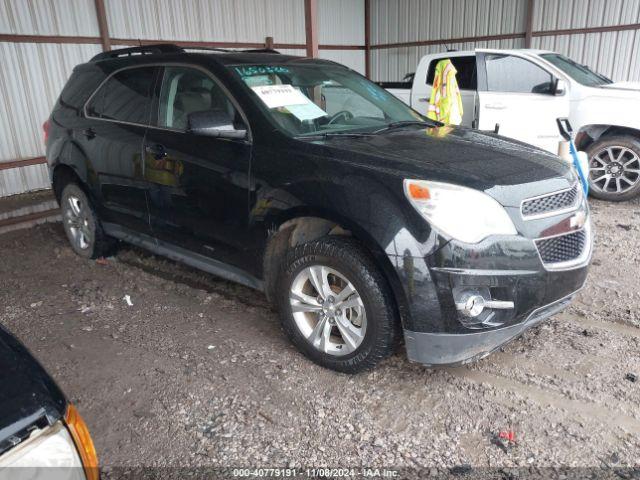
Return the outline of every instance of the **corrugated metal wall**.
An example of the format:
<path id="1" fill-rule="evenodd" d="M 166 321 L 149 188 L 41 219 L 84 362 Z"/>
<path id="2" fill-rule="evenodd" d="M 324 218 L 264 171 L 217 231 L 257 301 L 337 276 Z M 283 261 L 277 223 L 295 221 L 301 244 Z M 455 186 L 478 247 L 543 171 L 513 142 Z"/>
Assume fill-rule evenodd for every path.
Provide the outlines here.
<path id="1" fill-rule="evenodd" d="M 491 35 L 507 34 L 525 31 L 526 0 L 371 0 L 371 45 L 416 41 L 473 37 Z M 407 73 L 414 72 L 419 60 L 424 54 L 442 52 L 448 48 L 461 50 L 478 47 L 503 48 L 521 48 L 524 44 L 524 40 L 517 39 L 465 44 L 445 42 L 441 45 L 372 50 L 372 79 L 383 81 L 398 81 Z"/>
<path id="2" fill-rule="evenodd" d="M 101 51 L 98 45 L 11 43 L 0 43 L 0 162 L 43 156 L 42 131 L 41 126 L 74 66 Z M 35 35 L 98 36 L 98 29 L 93 0 L 0 0 L 0 33 Z M 48 177 L 45 165 L 33 165 L 28 167 L 0 170 L 0 197 L 49 187 Z"/>
<path id="3" fill-rule="evenodd" d="M 272 36 L 277 43 L 305 44 L 304 0 L 105 0 L 110 37 L 117 38 L 179 40 L 193 41 L 264 42 L 266 36 Z M 73 68 L 101 51 L 99 44 L 52 44 L 0 42 L 0 162 L 43 156 L 42 125 Z M 0 33 L 5 34 L 99 37 L 94 0 L 0 0 Z M 364 45 L 364 0 L 318 0 L 319 43 L 338 45 Z M 0 170 L 0 197 L 49 187 L 45 165 L 34 165 L 28 167 Z M 320 56 L 343 63 L 364 73 L 364 51 L 344 50 L 320 50 Z M 282 50 L 284 54 L 305 55 L 305 50 Z"/>
<path id="4" fill-rule="evenodd" d="M 372 20 L 371 41 L 373 45 L 390 43 L 520 33 L 525 31 L 527 1 L 520 0 L 371 0 L 371 16 Z M 640 80 L 640 33 L 636 29 L 631 31 L 533 37 L 532 47 L 558 51 L 592 67 L 615 80 Z M 534 14 L 533 31 L 544 31 L 640 23 L 640 0 L 536 0 Z M 462 44 L 448 43 L 444 45 L 372 50 L 372 79 L 383 81 L 397 81 L 406 73 L 415 71 L 418 60 L 425 54 L 445 51 L 447 47 L 460 50 L 478 48 L 524 48 L 524 38 Z"/>
<path id="5" fill-rule="evenodd" d="M 615 80 L 640 81 L 640 31 L 635 30 L 628 31 L 596 33 L 572 35 L 533 37 L 532 47 L 557 51 L 566 55 L 581 63 L 589 65 L 597 71 Z M 640 0 L 537 0 L 533 26 L 534 31 L 582 28 L 640 23 Z"/>

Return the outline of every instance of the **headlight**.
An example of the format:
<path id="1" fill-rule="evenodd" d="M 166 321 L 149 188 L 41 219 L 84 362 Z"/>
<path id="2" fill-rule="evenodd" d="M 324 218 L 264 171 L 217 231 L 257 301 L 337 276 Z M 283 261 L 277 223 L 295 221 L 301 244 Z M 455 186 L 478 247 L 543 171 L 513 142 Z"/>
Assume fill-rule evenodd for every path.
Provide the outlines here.
<path id="1" fill-rule="evenodd" d="M 34 430 L 27 439 L 13 448 L 0 457 L 0 480 L 10 479 L 23 480 L 48 480 L 52 478 L 59 480 L 99 480 L 98 461 L 94 446 L 87 427 L 82 418 L 73 405 L 68 405 L 64 420 L 56 423 L 50 427 L 39 430 Z"/>
<path id="2" fill-rule="evenodd" d="M 405 195 L 416 210 L 434 227 L 449 236 L 466 243 L 477 243 L 491 235 L 515 235 L 517 232 L 510 218 L 505 210 L 495 199 L 480 191 L 452 184 L 420 180 L 404 179 L 404 186 Z"/>
<path id="3" fill-rule="evenodd" d="M 0 460 L 0 478 L 8 478 L 36 480 L 52 478 L 58 478 L 68 480 L 84 480 L 85 476 L 82 463 L 73 440 L 69 432 L 62 423 L 58 422 L 51 427 L 41 431 L 34 432 L 30 438 L 7 452 Z"/>

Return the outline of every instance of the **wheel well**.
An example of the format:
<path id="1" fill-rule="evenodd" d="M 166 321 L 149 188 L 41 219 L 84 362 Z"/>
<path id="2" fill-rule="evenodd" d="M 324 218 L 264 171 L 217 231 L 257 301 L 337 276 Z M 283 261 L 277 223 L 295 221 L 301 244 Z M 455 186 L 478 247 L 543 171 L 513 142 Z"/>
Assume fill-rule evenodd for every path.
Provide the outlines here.
<path id="1" fill-rule="evenodd" d="M 81 186 L 81 180 L 73 169 L 67 165 L 61 164 L 56 166 L 53 172 L 52 189 L 53 187 L 54 194 L 58 202 L 60 202 L 63 189 L 68 183 L 73 182 L 77 183 Z"/>
<path id="2" fill-rule="evenodd" d="M 370 245 L 351 230 L 337 222 L 319 217 L 305 216 L 291 219 L 281 224 L 275 233 L 270 238 L 264 255 L 263 268 L 265 287 L 265 292 L 269 301 L 275 303 L 278 274 L 283 261 L 288 250 L 297 245 L 319 239 L 327 235 L 337 235 L 348 236 L 358 240 L 361 245 L 370 255 L 376 265 L 385 277 L 391 291 L 398 320 L 402 319 L 402 313 L 398 303 L 398 292 L 393 283 L 388 277 L 393 269 L 392 264 L 382 265 L 384 255 L 376 255 Z"/>
<path id="3" fill-rule="evenodd" d="M 592 145 L 598 141 L 607 137 L 618 136 L 631 136 L 640 139 L 640 130 L 627 127 L 604 125 L 587 125 L 589 126 L 582 127 L 576 137 L 576 146 L 578 150 L 585 151 Z"/>
<path id="4" fill-rule="evenodd" d="M 352 236 L 351 232 L 343 228 L 335 222 L 317 217 L 297 217 L 289 220 L 281 224 L 274 235 L 270 237 L 264 256 L 263 264 L 265 291 L 269 300 L 273 302 L 275 298 L 274 291 L 276 287 L 278 272 L 288 249 L 297 245 L 315 240 L 327 235 L 337 235 Z"/>

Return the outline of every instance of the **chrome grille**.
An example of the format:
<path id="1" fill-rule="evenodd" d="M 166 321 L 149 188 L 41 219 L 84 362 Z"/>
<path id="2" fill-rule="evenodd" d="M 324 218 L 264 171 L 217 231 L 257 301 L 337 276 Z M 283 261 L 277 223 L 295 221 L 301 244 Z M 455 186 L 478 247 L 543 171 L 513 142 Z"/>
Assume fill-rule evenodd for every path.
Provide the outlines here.
<path id="1" fill-rule="evenodd" d="M 522 202 L 521 211 L 523 218 L 545 216 L 576 207 L 580 196 L 580 192 L 578 184 L 577 184 L 568 189 L 546 195 L 525 200 Z"/>
<path id="2" fill-rule="evenodd" d="M 535 242 L 542 260 L 545 265 L 550 264 L 555 264 L 572 261 L 578 259 L 582 254 L 587 244 L 588 234 L 584 229 L 564 235 L 548 238 L 536 240 Z"/>

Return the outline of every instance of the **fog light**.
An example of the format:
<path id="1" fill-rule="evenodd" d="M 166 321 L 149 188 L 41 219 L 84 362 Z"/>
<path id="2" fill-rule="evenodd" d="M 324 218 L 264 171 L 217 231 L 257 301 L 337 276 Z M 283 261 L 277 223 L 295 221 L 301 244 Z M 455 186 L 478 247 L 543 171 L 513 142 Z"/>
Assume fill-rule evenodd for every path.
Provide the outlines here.
<path id="1" fill-rule="evenodd" d="M 480 287 L 472 288 L 454 289 L 454 296 L 456 308 L 461 314 L 469 318 L 475 318 L 481 315 L 485 309 L 514 309 L 514 302 L 508 301 L 492 300 L 488 288 Z"/>
<path id="2" fill-rule="evenodd" d="M 485 301 L 483 297 L 479 295 L 469 295 L 464 301 L 456 304 L 457 309 L 464 315 L 471 318 L 476 317 L 481 314 L 485 307 Z"/>

